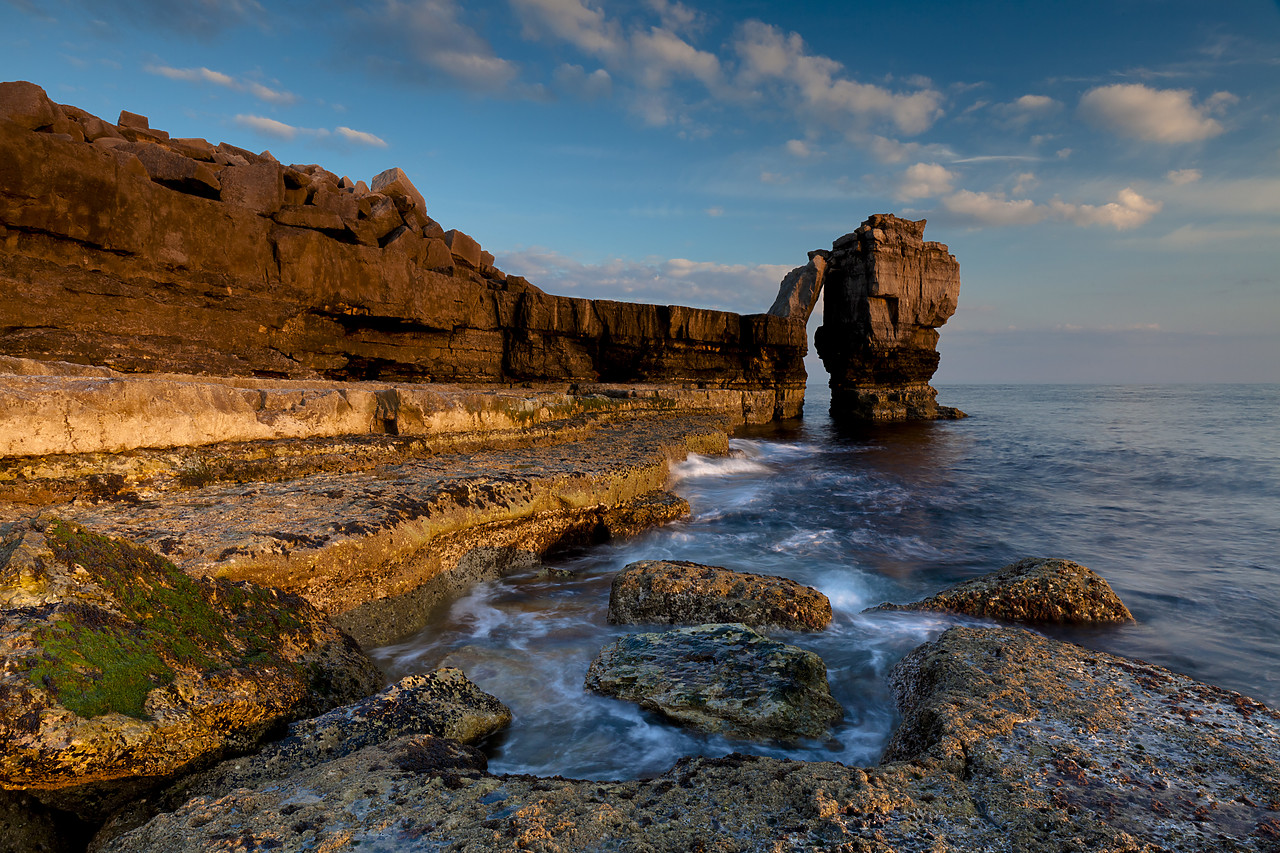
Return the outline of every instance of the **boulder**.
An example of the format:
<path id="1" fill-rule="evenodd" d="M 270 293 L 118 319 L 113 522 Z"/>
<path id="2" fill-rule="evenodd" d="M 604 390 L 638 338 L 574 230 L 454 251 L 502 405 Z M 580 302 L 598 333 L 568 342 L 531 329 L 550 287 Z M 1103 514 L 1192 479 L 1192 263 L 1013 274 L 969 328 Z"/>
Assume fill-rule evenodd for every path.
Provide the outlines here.
<path id="1" fill-rule="evenodd" d="M 117 125 L 122 128 L 130 128 L 140 130 L 150 130 L 148 117 L 125 110 L 122 110 L 119 115 Z"/>
<path id="2" fill-rule="evenodd" d="M 65 116 L 61 109 L 50 99 L 42 88 L 32 83 L 24 81 L 0 82 L 0 117 L 16 123 L 28 130 L 34 130 L 52 125 L 59 118 Z"/>
<path id="3" fill-rule="evenodd" d="M 725 568 L 684 561 L 651 560 L 631 563 L 615 576 L 611 586 L 608 621 L 614 624 L 658 623 L 671 624 L 696 624 L 716 622 L 740 622 L 757 628 L 768 627 L 802 631 L 815 631 L 824 629 L 833 617 L 830 602 L 821 592 L 786 578 L 739 572 Z"/>
<path id="4" fill-rule="evenodd" d="M 756 740 L 823 737 L 845 712 L 831 695 L 825 665 L 818 655 L 768 638 L 739 623 L 705 625 L 623 637 L 603 649 L 589 667 L 585 682 L 586 690 L 638 703 L 681 724 L 710 732 Z"/>
<path id="5" fill-rule="evenodd" d="M 807 323 L 817 303 L 821 292 L 828 261 L 829 252 L 817 250 L 809 253 L 809 261 L 807 265 L 793 269 L 781 282 L 778 294 L 768 313 L 775 316 L 799 320 Z"/>
<path id="6" fill-rule="evenodd" d="M 137 803 L 117 814 L 95 839 L 95 846 L 143 824 L 160 812 L 171 811 L 194 797 L 218 798 L 238 789 L 256 788 L 299 775 L 373 745 L 384 744 L 409 735 L 425 735 L 472 745 L 509 725 L 512 712 L 496 698 L 482 691 L 458 669 L 447 666 L 432 673 L 409 675 L 375 695 L 316 717 L 292 723 L 284 737 L 252 755 L 231 759 L 187 777 L 144 802 Z"/>
<path id="7" fill-rule="evenodd" d="M 376 667 L 354 644 L 302 598 L 249 584 L 216 579 L 193 579 L 150 550 L 46 516 L 11 533 L 0 546 L 0 787 L 21 792 L 89 820 L 98 820 L 144 789 L 232 752 L 250 749 L 279 726 L 371 694 L 381 679 Z"/>
<path id="8" fill-rule="evenodd" d="M 1104 579 L 1089 568 L 1068 560 L 1045 558 L 1028 558 L 1009 565 L 995 572 L 957 584 L 921 601 L 907 604 L 884 603 L 872 609 L 894 611 L 943 611 L 1006 621 L 1082 624 L 1115 624 L 1135 621 L 1133 616 Z"/>
<path id="9" fill-rule="evenodd" d="M 690 506 L 685 499 L 664 490 L 656 490 L 640 496 L 631 502 L 612 507 L 605 511 L 602 519 L 608 538 L 624 538 L 634 536 L 641 532 L 684 517 L 690 513 Z M 718 621 L 747 621 L 743 620 L 716 620 L 706 619 L 699 622 Z"/>
<path id="10" fill-rule="evenodd" d="M 373 178 L 370 185 L 371 190 L 393 198 L 405 198 L 425 214 L 426 208 L 425 199 L 405 173 L 397 166 L 380 173 Z"/>
<path id="11" fill-rule="evenodd" d="M 80 125 L 85 139 L 92 142 L 102 138 L 117 139 L 123 140 L 124 138 L 117 128 L 108 122 L 82 109 L 67 105 L 60 105 L 63 112 Z"/>

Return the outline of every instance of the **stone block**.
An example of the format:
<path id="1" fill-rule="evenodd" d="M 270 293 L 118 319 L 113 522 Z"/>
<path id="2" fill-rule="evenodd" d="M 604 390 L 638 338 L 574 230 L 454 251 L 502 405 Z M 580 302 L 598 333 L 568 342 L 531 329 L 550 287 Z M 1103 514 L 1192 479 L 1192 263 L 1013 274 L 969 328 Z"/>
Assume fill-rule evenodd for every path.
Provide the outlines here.
<path id="1" fill-rule="evenodd" d="M 396 166 L 380 173 L 374 177 L 371 183 L 371 189 L 375 192 L 379 192 L 392 197 L 402 197 L 411 201 L 425 213 L 426 209 L 425 199 L 402 170 Z"/>
<path id="2" fill-rule="evenodd" d="M 182 192 L 208 197 L 218 198 L 220 190 L 220 181 L 209 165 L 175 153 L 155 144 L 136 142 L 122 149 L 135 154 L 146 169 L 152 181 Z"/>
<path id="3" fill-rule="evenodd" d="M 33 130 L 50 125 L 63 114 L 40 86 L 24 81 L 0 82 L 0 117 L 12 121 L 29 130 Z"/>
<path id="4" fill-rule="evenodd" d="M 193 159 L 209 162 L 214 162 L 215 147 L 203 138 L 170 138 L 169 143 L 170 149 Z"/>
<path id="5" fill-rule="evenodd" d="M 61 108 L 66 115 L 80 125 L 85 139 L 92 142 L 102 138 L 114 138 L 123 140 L 123 136 L 115 126 L 96 116 L 80 108 L 63 104 Z"/>
<path id="6" fill-rule="evenodd" d="M 149 130 L 149 121 L 148 117 L 125 110 L 122 110 L 116 124 L 122 128 L 126 127 L 141 130 Z"/>
<path id="7" fill-rule="evenodd" d="M 455 259 L 472 269 L 478 269 L 481 263 L 481 247 L 472 237 L 456 229 L 445 232 L 444 239 Z"/>
<path id="8" fill-rule="evenodd" d="M 487 251 L 482 251 L 480 257 L 480 267 L 486 269 L 492 268 L 495 262 L 495 259 L 493 254 Z"/>
<path id="9" fill-rule="evenodd" d="M 424 268 L 452 274 L 454 267 L 454 256 L 443 239 L 435 238 L 426 238 L 426 256 L 423 264 Z"/>
<path id="10" fill-rule="evenodd" d="M 282 225 L 317 230 L 342 231 L 345 226 L 340 216 L 332 212 L 308 205 L 285 205 L 274 216 L 275 221 Z"/>
<path id="11" fill-rule="evenodd" d="M 248 208 L 259 214 L 270 216 L 279 212 L 284 202 L 284 185 L 282 171 L 278 165 L 267 162 L 261 162 L 251 165 L 229 165 L 219 173 L 221 184 L 221 199 L 226 203 Z"/>

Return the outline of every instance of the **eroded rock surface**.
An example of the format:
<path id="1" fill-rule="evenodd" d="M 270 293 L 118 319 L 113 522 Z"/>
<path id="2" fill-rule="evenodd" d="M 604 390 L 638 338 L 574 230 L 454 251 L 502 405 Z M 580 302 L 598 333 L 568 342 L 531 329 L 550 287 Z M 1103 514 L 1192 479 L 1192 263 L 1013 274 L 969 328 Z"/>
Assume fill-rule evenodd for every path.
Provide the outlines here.
<path id="1" fill-rule="evenodd" d="M 907 657 L 894 675 L 905 715 L 883 764 L 867 768 L 739 755 L 685 759 L 657 778 L 616 783 L 490 775 L 462 756 L 425 759 L 421 742 L 410 739 L 371 746 L 310 772 L 216 798 L 198 797 L 114 843 L 116 853 L 224 850 L 228 837 L 259 848 L 308 849 L 324 837 L 333 852 L 383 847 L 404 851 L 492 849 L 686 851 L 874 851 L 878 853 L 1048 853 L 1100 851 L 1107 853 L 1272 853 L 1280 833 L 1280 713 L 1237 694 L 1207 686 L 1162 668 L 1080 648 L 1017 629 L 954 628 Z"/>
<path id="2" fill-rule="evenodd" d="M 768 312 L 773 315 L 801 321 L 807 323 L 820 297 L 828 262 L 829 252 L 822 250 L 816 250 L 809 253 L 809 261 L 807 265 L 792 270 L 780 283 L 779 292 Z"/>
<path id="3" fill-rule="evenodd" d="M 685 561 L 654 560 L 631 563 L 615 576 L 610 591 L 608 622 L 616 624 L 658 623 L 672 624 L 743 623 L 753 627 L 806 631 L 823 630 L 833 617 L 830 602 L 821 592 L 781 577 L 759 575 Z"/>
<path id="4" fill-rule="evenodd" d="M 10 533 L 0 548 L 0 785 L 92 820 L 101 818 L 137 792 L 230 752 L 251 749 L 275 727 L 369 695 L 382 679 L 370 660 L 314 608 L 296 596 L 224 579 L 194 580 L 152 551 L 122 540 L 111 539 L 58 519 L 44 518 Z"/>
<path id="5" fill-rule="evenodd" d="M 591 691 L 632 701 L 685 725 L 712 732 L 753 739 L 823 737 L 845 712 L 830 694 L 825 665 L 816 654 L 765 637 L 740 623 L 705 625 L 623 637 L 603 649 L 589 667 L 585 684 Z"/>
<path id="6" fill-rule="evenodd" d="M 108 366 L 124 372 L 164 372 L 283 378 L 494 383 L 549 381 L 686 384 L 769 393 L 767 419 L 797 416 L 803 404 L 807 342 L 804 326 L 769 314 L 740 315 L 700 309 L 557 297 L 495 267 L 494 257 L 466 233 L 445 229 L 427 214 L 425 197 L 401 169 L 391 168 L 374 177 L 371 188 L 313 165 L 283 165 L 268 155 L 198 139 L 172 139 L 141 116 L 123 112 L 118 126 L 50 99 L 37 85 L 0 82 L 0 248 L 0 354 Z"/>
<path id="7" fill-rule="evenodd" d="M 425 735 L 472 745 L 510 724 L 512 712 L 499 700 L 477 688 L 459 669 L 446 667 L 428 674 L 410 675 L 369 698 L 290 725 L 287 734 L 255 754 L 228 760 L 189 777 L 141 802 L 132 803 L 93 839 L 95 849 L 104 846 L 108 840 L 146 822 L 160 812 L 173 810 L 194 797 L 218 798 L 238 789 L 251 789 L 281 779 L 297 776 L 322 765 L 328 764 L 362 749 L 412 735 Z"/>
<path id="8" fill-rule="evenodd" d="M 1104 579 L 1091 569 L 1071 561 L 1051 558 L 1028 558 L 1006 566 L 998 571 L 957 584 L 921 601 L 905 604 L 883 604 L 875 609 L 907 611 L 945 611 L 1006 621 L 1087 624 L 1121 623 L 1134 621 L 1134 617 Z"/>
<path id="9" fill-rule="evenodd" d="M 835 416 L 880 421 L 963 417 L 963 412 L 936 404 L 936 391 L 928 384 L 939 363 L 937 330 L 956 310 L 960 285 L 959 266 L 944 244 L 923 241 L 924 220 L 912 221 L 880 213 L 867 219 L 857 230 L 834 241 L 824 278 L 824 324 L 815 332 L 815 346 L 831 378 L 832 412 Z"/>

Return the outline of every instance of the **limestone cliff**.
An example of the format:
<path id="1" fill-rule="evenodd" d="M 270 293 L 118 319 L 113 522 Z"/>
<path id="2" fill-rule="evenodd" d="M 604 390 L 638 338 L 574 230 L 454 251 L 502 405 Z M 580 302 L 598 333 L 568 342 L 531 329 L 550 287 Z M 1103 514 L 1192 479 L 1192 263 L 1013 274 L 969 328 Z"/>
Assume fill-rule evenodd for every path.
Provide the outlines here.
<path id="1" fill-rule="evenodd" d="M 826 260 L 823 325 L 816 331 L 815 346 L 830 376 L 833 415 L 879 421 L 964 417 L 961 411 L 936 404 L 936 392 L 928 383 L 939 363 L 937 330 L 956 310 L 960 284 L 958 263 L 944 244 L 922 240 L 926 220 L 912 221 L 881 213 L 868 218 L 859 229 L 836 240 Z"/>
<path id="2" fill-rule="evenodd" d="M 423 197 L 399 168 L 382 172 L 367 186 L 313 165 L 284 166 L 271 156 L 201 139 L 174 139 L 142 117 L 125 111 L 116 124 L 51 101 L 37 85 L 17 82 L 0 86 L 0 355 L 108 366 L 124 372 L 169 372 L 238 376 L 486 383 L 561 382 L 659 383 L 773 393 L 772 417 L 797 416 L 803 403 L 805 338 L 804 325 L 782 317 L 549 296 L 521 277 L 503 273 L 475 240 L 458 230 L 447 231 L 428 215 Z"/>

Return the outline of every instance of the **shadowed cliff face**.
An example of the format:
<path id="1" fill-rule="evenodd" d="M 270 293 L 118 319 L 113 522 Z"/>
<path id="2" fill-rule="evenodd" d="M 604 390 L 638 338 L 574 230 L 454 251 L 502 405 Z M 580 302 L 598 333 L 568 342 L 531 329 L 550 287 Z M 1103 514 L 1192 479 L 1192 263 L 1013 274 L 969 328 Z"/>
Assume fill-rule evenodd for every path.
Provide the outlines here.
<path id="1" fill-rule="evenodd" d="M 795 417 L 803 405 L 807 343 L 803 324 L 782 317 L 557 297 L 495 267 L 493 256 L 465 233 L 446 230 L 427 215 L 425 199 L 400 169 L 388 169 L 366 185 L 313 165 L 285 166 L 270 156 L 200 139 L 173 139 L 140 116 L 123 112 L 117 125 L 51 101 L 38 86 L 17 81 L 0 87 L 0 355 L 108 366 L 124 372 L 163 372 L 265 377 L 486 383 L 559 382 L 659 383 L 775 393 L 773 417 Z"/>
<path id="2" fill-rule="evenodd" d="M 885 214 L 869 217 L 858 230 L 835 241 L 825 270 L 824 325 L 817 330 L 814 344 L 831 378 L 832 412 L 837 416 L 874 420 L 936 419 L 964 416 L 958 410 L 936 405 L 936 392 L 928 384 L 939 363 L 937 330 L 955 312 L 960 285 L 958 264 L 944 244 L 923 241 L 924 220 L 912 221 Z"/>

